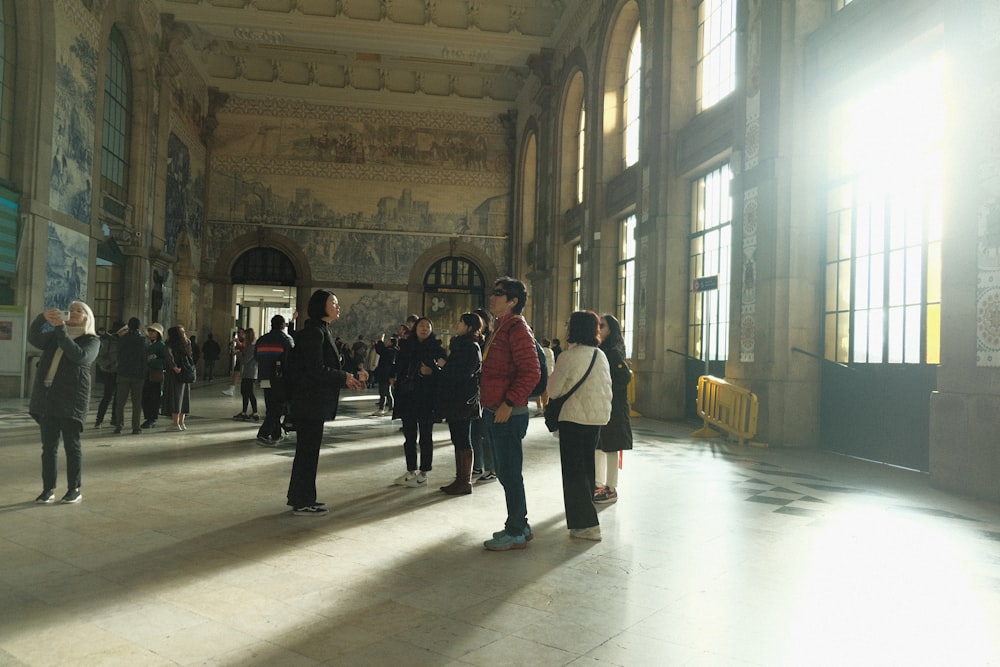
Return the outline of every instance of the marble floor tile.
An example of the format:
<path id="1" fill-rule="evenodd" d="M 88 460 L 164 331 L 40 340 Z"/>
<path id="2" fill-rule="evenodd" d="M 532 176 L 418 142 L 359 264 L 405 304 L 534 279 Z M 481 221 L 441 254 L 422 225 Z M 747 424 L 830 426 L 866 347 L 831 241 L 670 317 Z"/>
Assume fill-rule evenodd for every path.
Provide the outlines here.
<path id="1" fill-rule="evenodd" d="M 562 502 L 557 441 L 533 418 L 524 444 L 524 475 L 533 540 L 524 551 L 486 552 L 481 543 L 504 524 L 504 495 L 500 483 L 477 484 L 472 495 L 452 498 L 437 491 L 454 476 L 454 455 L 443 424 L 435 429 L 435 463 L 427 488 L 411 489 L 391 484 L 404 468 L 398 422 L 369 417 L 375 394 L 346 394 L 337 421 L 327 425 L 316 484 L 330 514 L 321 518 L 292 516 L 284 502 L 295 439 L 264 448 L 255 441 L 256 425 L 232 422 L 238 400 L 220 395 L 219 384 L 195 387 L 188 432 L 149 430 L 138 436 L 91 429 L 84 433 L 84 501 L 74 506 L 33 504 L 40 487 L 38 435 L 21 400 L 0 401 L 0 660 L 3 667 L 83 665 L 311 666 L 315 665 L 554 666 L 990 665 L 1000 661 L 1000 506 L 931 489 L 925 475 L 812 450 L 740 448 L 733 443 L 691 439 L 694 424 L 635 419 L 635 450 L 625 453 L 617 503 L 598 507 L 602 542 L 569 539 Z"/>

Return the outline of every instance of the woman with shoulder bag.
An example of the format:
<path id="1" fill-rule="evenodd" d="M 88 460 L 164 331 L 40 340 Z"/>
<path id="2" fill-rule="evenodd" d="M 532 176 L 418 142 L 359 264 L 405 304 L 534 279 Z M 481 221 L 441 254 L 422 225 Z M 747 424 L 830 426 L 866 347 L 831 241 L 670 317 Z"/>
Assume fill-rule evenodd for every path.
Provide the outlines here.
<path id="1" fill-rule="evenodd" d="M 567 524 L 572 538 L 601 541 L 601 531 L 593 499 L 595 480 L 594 460 L 601 427 L 608 422 L 611 412 L 612 390 L 608 362 L 604 354 L 597 346 L 599 317 L 593 311 L 577 311 L 570 316 L 567 334 L 568 347 L 557 358 L 553 374 L 549 377 L 547 389 L 551 402 L 566 396 L 559 415 L 558 426 L 564 502 Z"/>
<path id="2" fill-rule="evenodd" d="M 184 329 L 178 325 L 168 329 L 164 353 L 165 378 L 162 405 L 164 414 L 170 413 L 172 420 L 172 426 L 167 430 L 174 431 L 186 431 L 185 417 L 190 411 L 190 384 L 184 381 L 181 376 L 183 358 L 191 356 L 191 346 Z"/>
<path id="3" fill-rule="evenodd" d="M 628 386 L 632 378 L 632 372 L 626 359 L 626 353 L 620 323 L 611 314 L 607 314 L 600 319 L 600 331 L 602 340 L 600 347 L 607 357 L 611 376 L 612 392 L 611 414 L 608 424 L 601 428 L 598 448 L 595 454 L 595 481 L 594 502 L 600 504 L 616 503 L 618 496 L 617 490 L 620 452 L 633 449 L 633 437 L 630 419 L 630 407 L 628 401 Z"/>

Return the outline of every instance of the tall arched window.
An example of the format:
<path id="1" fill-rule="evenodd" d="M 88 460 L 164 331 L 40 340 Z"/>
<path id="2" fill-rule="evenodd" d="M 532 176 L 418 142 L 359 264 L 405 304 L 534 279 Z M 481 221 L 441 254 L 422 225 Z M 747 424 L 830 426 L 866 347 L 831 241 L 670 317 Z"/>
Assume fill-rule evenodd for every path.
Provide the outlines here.
<path id="1" fill-rule="evenodd" d="M 637 25 L 632 39 L 626 64 L 626 72 L 622 95 L 622 142 L 624 167 L 628 168 L 639 160 L 640 133 L 641 83 L 642 53 L 641 29 Z"/>
<path id="2" fill-rule="evenodd" d="M 122 203 L 127 202 L 131 118 L 132 110 L 130 69 L 127 51 L 123 37 L 117 28 L 113 28 L 108 41 L 106 64 L 104 116 L 103 123 L 101 173 L 103 191 Z"/>
<path id="3" fill-rule="evenodd" d="M 700 112 L 713 106 L 735 89 L 736 79 L 736 0 L 703 0 L 699 6 L 697 44 L 697 110 Z"/>

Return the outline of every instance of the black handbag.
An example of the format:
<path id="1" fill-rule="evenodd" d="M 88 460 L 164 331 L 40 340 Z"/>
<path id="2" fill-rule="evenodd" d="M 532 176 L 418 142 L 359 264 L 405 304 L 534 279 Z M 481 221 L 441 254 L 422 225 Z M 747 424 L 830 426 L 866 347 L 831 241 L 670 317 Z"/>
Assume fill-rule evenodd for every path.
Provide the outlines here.
<path id="1" fill-rule="evenodd" d="M 197 376 L 195 364 L 192 357 L 187 355 L 185 355 L 180 357 L 179 368 L 180 366 L 179 381 L 182 383 L 190 384 L 195 382 Z"/>
<path id="2" fill-rule="evenodd" d="M 550 398 L 544 410 L 544 421 L 547 428 L 550 432 L 554 432 L 558 431 L 559 415 L 563 406 L 568 398 L 580 387 L 589 375 L 594 365 L 597 355 L 597 350 L 595 349 L 592 359 L 586 372 L 576 384 L 565 394 L 556 398 Z"/>

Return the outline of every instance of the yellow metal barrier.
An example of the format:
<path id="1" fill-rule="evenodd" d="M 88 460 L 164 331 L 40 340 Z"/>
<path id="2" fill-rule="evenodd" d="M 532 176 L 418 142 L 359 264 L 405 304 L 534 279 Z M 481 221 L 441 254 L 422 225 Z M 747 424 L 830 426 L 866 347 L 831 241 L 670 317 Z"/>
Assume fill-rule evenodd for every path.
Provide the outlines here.
<path id="1" fill-rule="evenodd" d="M 766 444 L 749 441 L 756 435 L 758 412 L 758 400 L 755 394 L 746 389 L 712 376 L 701 376 L 698 381 L 697 398 L 697 411 L 704 423 L 702 428 L 692 433 L 692 437 L 716 437 L 721 434 L 710 426 L 719 428 L 737 437 L 740 445 L 749 444 L 766 447 Z"/>
<path id="2" fill-rule="evenodd" d="M 637 395 L 636 384 L 637 386 L 637 379 L 634 364 L 629 360 L 627 361 L 632 371 L 632 377 L 627 389 L 627 396 L 630 409 L 630 417 L 641 417 L 641 414 L 635 410 L 634 406 Z"/>

